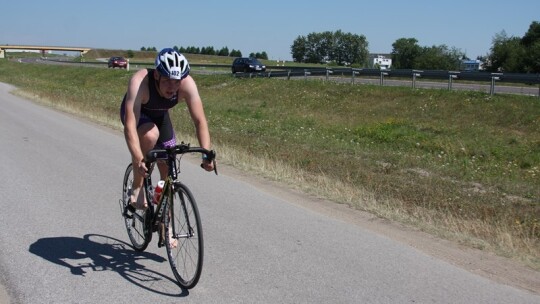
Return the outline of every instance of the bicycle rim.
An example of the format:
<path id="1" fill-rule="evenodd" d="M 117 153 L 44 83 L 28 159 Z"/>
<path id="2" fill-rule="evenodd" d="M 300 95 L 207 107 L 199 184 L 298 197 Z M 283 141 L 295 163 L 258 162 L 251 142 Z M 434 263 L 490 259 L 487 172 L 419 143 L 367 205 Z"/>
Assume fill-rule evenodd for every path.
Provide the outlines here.
<path id="1" fill-rule="evenodd" d="M 198 282 L 202 271 L 203 261 L 203 239 L 202 226 L 198 209 L 195 201 L 189 189 L 184 185 L 180 183 L 175 183 L 174 190 L 174 200 L 168 202 L 165 219 L 165 242 L 169 261 L 173 273 L 180 285 L 185 288 L 193 288 Z"/>
<path id="2" fill-rule="evenodd" d="M 147 247 L 151 239 L 152 232 L 150 228 L 151 214 L 151 207 L 144 210 L 137 210 L 133 213 L 129 213 L 129 216 L 124 216 L 125 224 L 127 231 L 129 237 L 133 247 L 137 251 L 144 251 Z M 132 164 L 129 164 L 125 173 L 123 185 L 123 194 L 122 198 L 123 206 L 123 210 L 126 210 L 127 205 L 130 201 L 129 195 L 133 181 L 133 175 Z"/>

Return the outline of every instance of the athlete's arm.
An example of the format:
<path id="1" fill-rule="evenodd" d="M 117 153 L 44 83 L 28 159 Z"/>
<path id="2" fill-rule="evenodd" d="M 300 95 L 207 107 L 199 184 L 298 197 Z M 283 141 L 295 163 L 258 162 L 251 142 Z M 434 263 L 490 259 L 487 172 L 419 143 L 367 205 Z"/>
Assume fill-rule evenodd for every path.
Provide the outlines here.
<path id="1" fill-rule="evenodd" d="M 185 79 L 183 79 L 180 85 L 180 97 L 184 98 L 196 130 L 196 135 L 200 145 L 202 147 L 209 150 L 211 149 L 211 141 L 206 117 L 204 111 L 203 104 L 196 85 L 192 77 L 188 75 Z M 203 168 L 209 171 L 213 170 L 213 166 L 212 162 L 203 161 Z"/>
<path id="2" fill-rule="evenodd" d="M 140 116 L 141 104 L 145 98 L 148 99 L 148 85 L 147 70 L 143 69 L 135 73 L 130 80 L 128 84 L 125 106 L 125 117 L 124 134 L 128 148 L 132 156 L 132 161 L 134 166 L 138 166 L 141 161 L 144 157 L 140 144 L 137 130 L 137 126 Z"/>

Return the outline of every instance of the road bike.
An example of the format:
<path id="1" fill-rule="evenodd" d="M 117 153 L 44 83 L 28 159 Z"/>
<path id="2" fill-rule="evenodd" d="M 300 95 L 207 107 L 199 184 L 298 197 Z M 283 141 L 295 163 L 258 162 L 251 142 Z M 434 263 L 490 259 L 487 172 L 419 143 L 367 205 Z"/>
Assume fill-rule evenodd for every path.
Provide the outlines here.
<path id="1" fill-rule="evenodd" d="M 178 179 L 180 172 L 180 163 L 183 155 L 189 153 L 200 153 L 209 161 L 214 162 L 214 170 L 217 175 L 217 169 L 215 161 L 216 154 L 213 150 L 209 150 L 199 147 L 191 147 L 183 142 L 179 145 L 164 149 L 153 149 L 147 153 L 145 160 L 148 171 L 145 177 L 142 189 L 146 198 L 147 204 L 145 208 L 137 208 L 132 205 L 130 200 L 133 180 L 133 167 L 131 163 L 127 166 L 123 181 L 122 197 L 120 201 L 121 210 L 129 238 L 135 251 L 144 251 L 150 242 L 154 231 L 159 233 L 158 247 L 165 246 L 169 262 L 173 273 L 180 286 L 188 289 L 192 288 L 198 283 L 202 271 L 204 250 L 203 243 L 203 235 L 201 219 L 195 199 L 189 188 Z M 166 162 L 168 171 L 161 194 L 157 202 L 153 202 L 154 192 L 154 187 L 152 183 L 152 172 L 158 160 Z"/>

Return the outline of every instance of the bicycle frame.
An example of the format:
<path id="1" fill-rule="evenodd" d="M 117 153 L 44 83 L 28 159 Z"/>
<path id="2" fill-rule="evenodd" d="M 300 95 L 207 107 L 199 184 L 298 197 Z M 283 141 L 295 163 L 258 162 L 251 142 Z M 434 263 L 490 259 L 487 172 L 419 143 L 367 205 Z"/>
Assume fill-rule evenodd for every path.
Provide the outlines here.
<path id="1" fill-rule="evenodd" d="M 178 177 L 178 171 L 176 159 L 176 154 L 167 154 L 166 162 L 168 169 L 168 174 L 164 181 L 165 183 L 160 197 L 154 210 L 152 217 L 151 224 L 153 232 L 157 231 L 160 224 L 164 223 L 163 218 L 163 213 L 166 207 L 166 204 L 174 204 L 175 182 Z M 152 202 L 154 190 L 152 184 L 151 174 L 158 160 L 162 160 L 165 158 L 158 158 L 160 159 L 153 162 L 147 162 L 147 168 L 150 168 L 144 180 L 147 196 L 147 201 Z M 183 205 L 184 215 L 187 222 L 187 227 L 190 227 L 188 234 L 182 235 L 174 235 L 173 238 L 189 238 L 195 236 L 185 207 L 185 202 L 182 196 L 179 202 Z M 176 231 L 174 220 L 172 223 L 172 231 Z M 160 245 L 163 240 L 160 240 Z M 171 213 L 169 216 L 173 216 Z"/>

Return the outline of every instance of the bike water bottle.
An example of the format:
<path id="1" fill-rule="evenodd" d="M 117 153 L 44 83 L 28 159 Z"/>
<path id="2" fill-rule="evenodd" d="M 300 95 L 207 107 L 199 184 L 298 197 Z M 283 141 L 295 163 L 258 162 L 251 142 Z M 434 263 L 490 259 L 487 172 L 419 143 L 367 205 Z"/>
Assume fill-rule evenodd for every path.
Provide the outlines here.
<path id="1" fill-rule="evenodd" d="M 154 190 L 154 194 L 153 201 L 154 204 L 158 204 L 162 193 L 165 182 L 162 180 L 160 180 L 157 184 Z"/>

